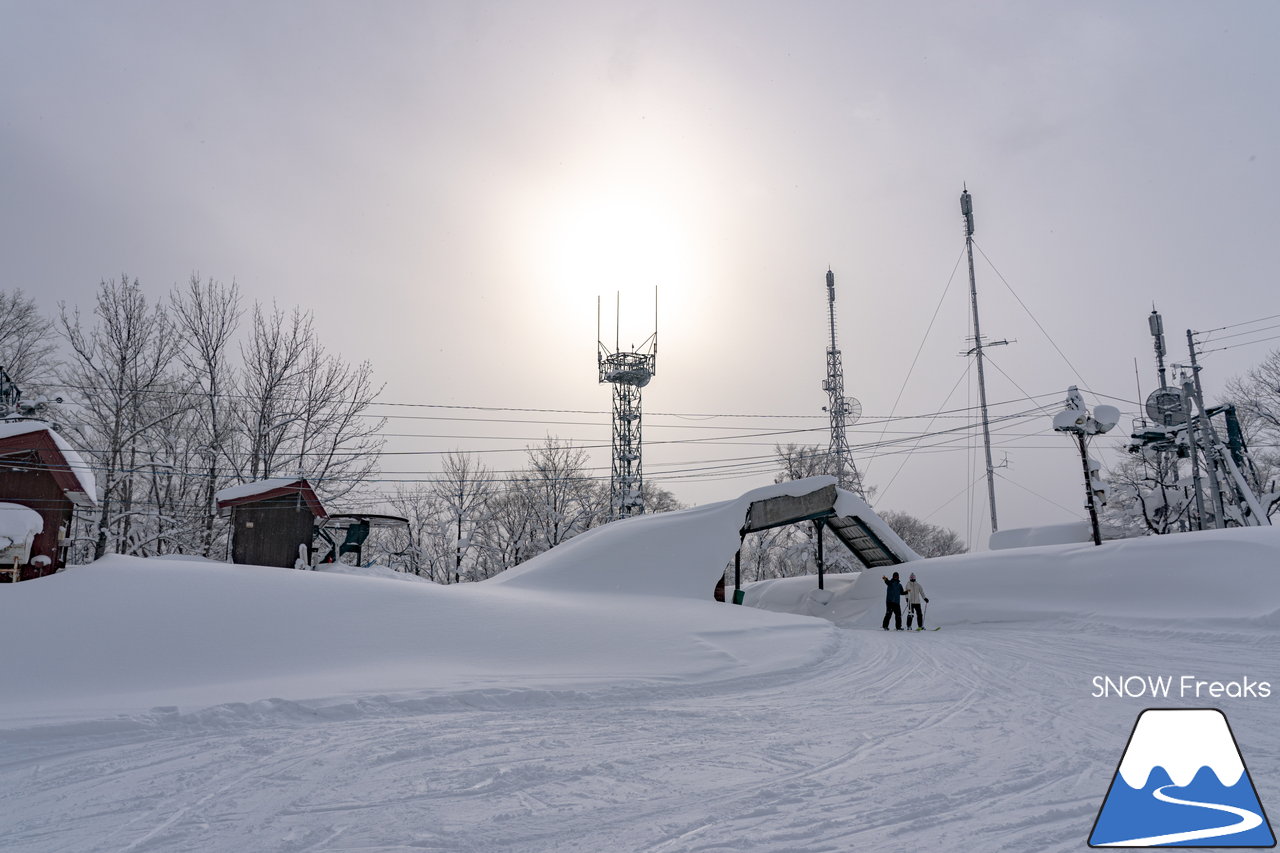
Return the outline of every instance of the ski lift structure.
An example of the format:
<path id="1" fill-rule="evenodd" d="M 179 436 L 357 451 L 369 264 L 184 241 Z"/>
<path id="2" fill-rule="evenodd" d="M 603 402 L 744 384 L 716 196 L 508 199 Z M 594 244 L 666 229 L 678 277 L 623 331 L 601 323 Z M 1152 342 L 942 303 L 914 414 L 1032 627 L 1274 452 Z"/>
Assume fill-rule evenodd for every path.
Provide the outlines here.
<path id="1" fill-rule="evenodd" d="M 359 513 L 333 513 L 322 521 L 316 529 L 316 537 L 312 553 L 320 554 L 327 545 L 329 551 L 319 559 L 321 563 L 341 562 L 353 565 L 363 565 L 363 552 L 367 541 L 372 533 L 379 530 L 409 530 L 410 526 L 408 519 L 394 515 Z"/>
<path id="2" fill-rule="evenodd" d="M 817 537 L 816 562 L 818 573 L 818 589 L 824 589 L 825 567 L 823 539 L 824 529 L 829 530 L 865 568 L 889 567 L 920 558 L 874 511 L 855 495 L 847 493 L 846 497 L 853 499 L 858 507 L 852 513 L 841 515 L 836 506 L 839 495 L 837 486 L 833 483 L 800 496 L 779 496 L 751 502 L 740 532 L 740 546 L 734 558 L 735 584 L 732 603 L 742 604 L 744 597 L 741 581 L 741 542 L 747 534 L 793 524 L 812 523 Z"/>

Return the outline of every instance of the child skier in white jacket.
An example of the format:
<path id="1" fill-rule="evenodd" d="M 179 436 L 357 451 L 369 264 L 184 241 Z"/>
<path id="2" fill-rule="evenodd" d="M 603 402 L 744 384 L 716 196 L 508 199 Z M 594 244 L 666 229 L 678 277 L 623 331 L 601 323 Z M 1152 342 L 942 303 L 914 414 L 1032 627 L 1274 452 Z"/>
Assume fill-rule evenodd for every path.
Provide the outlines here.
<path id="1" fill-rule="evenodd" d="M 907 596 L 907 629 L 910 630 L 912 626 L 912 618 L 914 614 L 917 625 L 917 630 L 924 630 L 924 617 L 921 605 L 921 601 L 928 603 L 929 599 L 925 597 L 923 585 L 918 582 L 915 574 L 911 573 L 904 591 Z"/>

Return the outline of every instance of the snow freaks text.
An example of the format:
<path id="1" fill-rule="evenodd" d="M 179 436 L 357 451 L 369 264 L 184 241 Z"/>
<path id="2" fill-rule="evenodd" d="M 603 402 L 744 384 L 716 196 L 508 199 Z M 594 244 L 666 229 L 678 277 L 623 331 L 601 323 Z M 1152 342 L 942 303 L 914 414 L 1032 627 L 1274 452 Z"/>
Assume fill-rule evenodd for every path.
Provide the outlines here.
<path id="1" fill-rule="evenodd" d="M 1271 684 L 1244 676 L 1238 680 L 1222 681 L 1201 679 L 1193 675 L 1170 676 L 1100 676 L 1092 678 L 1092 698 L 1111 698 L 1256 699 L 1270 698 L 1272 694 Z"/>

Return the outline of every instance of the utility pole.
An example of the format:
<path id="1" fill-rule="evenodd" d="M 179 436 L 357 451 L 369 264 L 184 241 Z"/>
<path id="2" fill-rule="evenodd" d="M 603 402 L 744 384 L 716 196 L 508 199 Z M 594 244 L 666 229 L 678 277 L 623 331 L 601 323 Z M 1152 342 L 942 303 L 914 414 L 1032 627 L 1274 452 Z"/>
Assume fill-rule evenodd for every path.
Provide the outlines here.
<path id="1" fill-rule="evenodd" d="M 1209 435 L 1205 447 L 1206 467 L 1209 480 L 1215 515 L 1215 528 L 1225 528 L 1225 508 L 1217 472 L 1218 441 L 1215 429 L 1204 405 L 1197 354 L 1192 330 L 1188 329 L 1186 333 L 1188 344 L 1195 398 L 1199 413 L 1197 421 L 1201 429 Z"/>
<path id="2" fill-rule="evenodd" d="M 1196 530 L 1203 530 L 1204 503 L 1203 499 L 1199 461 L 1197 451 L 1196 420 L 1193 416 L 1192 405 L 1194 390 L 1191 380 L 1183 374 L 1182 391 L 1185 425 L 1192 471 L 1193 487 L 1196 510 Z"/>
<path id="3" fill-rule="evenodd" d="M 996 532 L 998 528 L 989 422 L 984 373 L 984 344 L 980 329 L 973 250 L 974 223 L 972 201 L 966 185 L 960 198 L 961 210 L 964 217 L 974 336 L 974 346 L 970 353 L 976 356 L 978 386 L 985 456 L 991 526 L 992 532 Z M 1005 344 L 1007 340 L 996 343 Z"/>

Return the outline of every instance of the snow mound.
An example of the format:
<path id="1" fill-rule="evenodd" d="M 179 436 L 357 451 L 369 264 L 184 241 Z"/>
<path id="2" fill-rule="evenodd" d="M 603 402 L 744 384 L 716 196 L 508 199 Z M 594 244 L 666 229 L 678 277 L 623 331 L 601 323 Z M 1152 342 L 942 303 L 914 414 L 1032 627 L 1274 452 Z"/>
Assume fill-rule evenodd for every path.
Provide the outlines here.
<path id="1" fill-rule="evenodd" d="M 835 483 L 834 477 L 820 476 L 757 488 L 737 498 L 677 512 L 636 517 L 595 528 L 487 582 L 521 588 L 595 590 L 601 592 L 635 594 L 670 594 L 693 598 L 708 597 L 739 548 L 739 533 L 751 503 L 765 498 L 804 495 Z M 834 509 L 841 515 L 858 514 L 891 548 L 909 558 L 920 559 L 861 499 L 840 489 Z"/>
<path id="2" fill-rule="evenodd" d="M 717 603 L 705 576 L 672 589 L 651 582 L 669 571 L 656 555 L 619 554 L 617 567 L 655 567 L 630 587 L 647 595 L 620 594 L 629 573 L 600 573 L 577 589 L 570 582 L 583 549 L 556 550 L 568 557 L 541 559 L 542 570 L 519 584 L 484 583 L 442 586 L 431 583 L 388 583 L 385 578 L 177 559 L 111 557 L 4 589 L 0 595 L 0 646 L 38 649 L 38 653 L 12 656 L 0 673 L 0 727 L 138 713 L 157 706 L 184 706 L 184 710 L 273 699 L 296 702 L 382 696 L 412 699 L 472 692 L 514 694 L 539 691 L 653 684 L 703 684 L 807 666 L 830 652 L 839 640 L 830 624 Z M 652 516 L 643 528 L 663 540 L 663 516 Z M 671 528 L 683 532 L 685 523 L 675 518 Z"/>
<path id="3" fill-rule="evenodd" d="M 929 559 L 911 564 L 930 599 L 925 625 L 1051 620 L 1066 617 L 1099 617 L 1107 619 L 1248 619 L 1260 623 L 1277 622 L 1280 611 L 1280 527 L 1217 530 L 1087 544 L 1030 547 Z M 763 581 L 746 585 L 745 604 L 774 611 L 822 617 L 844 627 L 878 627 L 884 615 L 885 589 L 881 576 L 891 571 L 875 569 L 852 575 L 827 576 L 827 601 L 815 599 L 816 576 Z"/>

